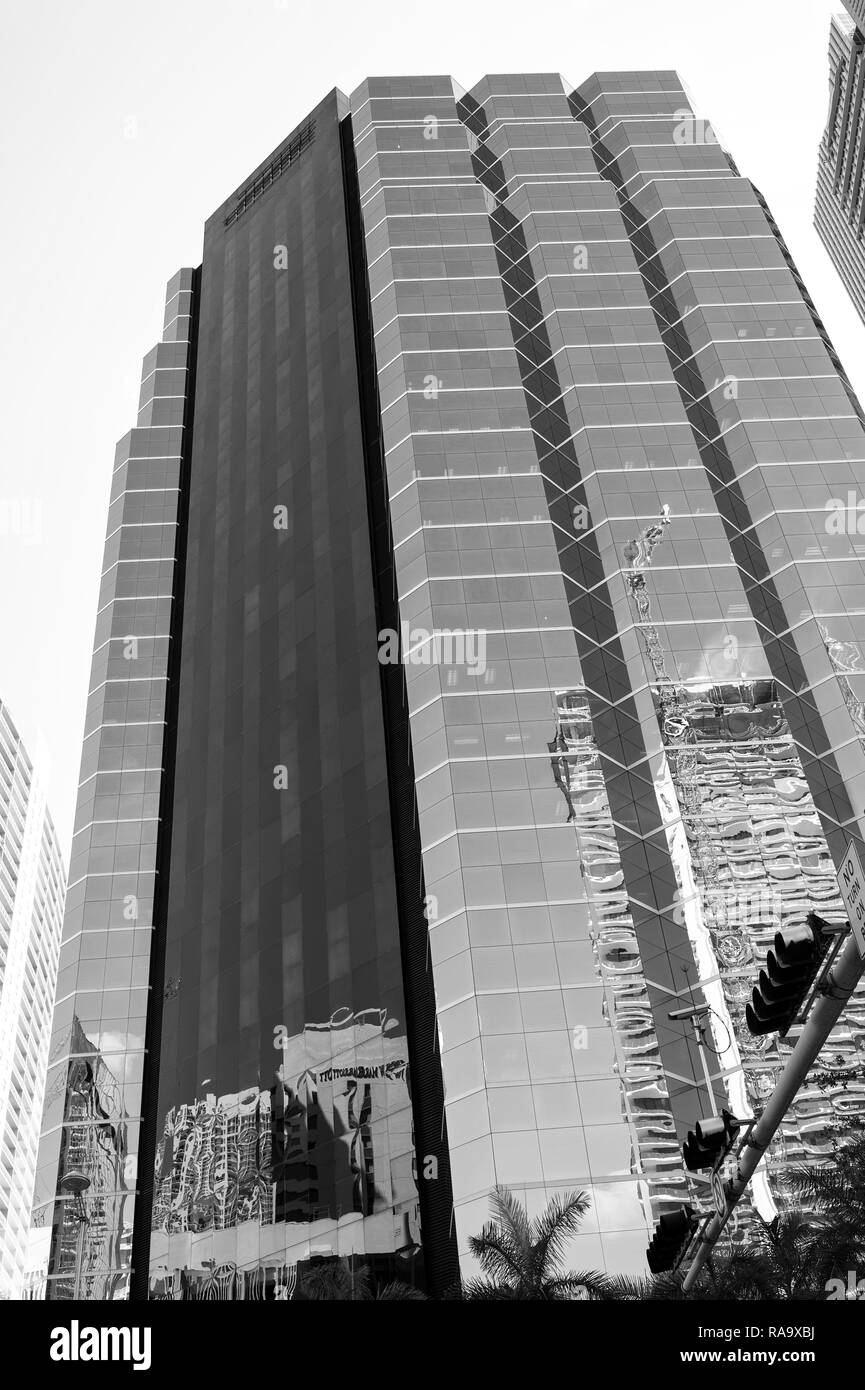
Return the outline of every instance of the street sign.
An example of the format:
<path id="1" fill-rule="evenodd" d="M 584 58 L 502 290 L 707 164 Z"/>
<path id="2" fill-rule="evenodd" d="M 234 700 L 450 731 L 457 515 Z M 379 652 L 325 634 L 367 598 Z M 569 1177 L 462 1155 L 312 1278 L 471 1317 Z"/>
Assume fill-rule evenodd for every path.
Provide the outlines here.
<path id="1" fill-rule="evenodd" d="M 721 1171 L 716 1170 L 712 1172 L 711 1183 L 711 1188 L 715 1209 L 719 1217 L 723 1218 L 727 1210 L 727 1199 L 726 1195 L 723 1175 Z"/>
<path id="2" fill-rule="evenodd" d="M 837 874 L 839 889 L 845 904 L 851 928 L 856 941 L 860 957 L 865 959 L 865 877 L 855 843 L 851 842 Z"/>

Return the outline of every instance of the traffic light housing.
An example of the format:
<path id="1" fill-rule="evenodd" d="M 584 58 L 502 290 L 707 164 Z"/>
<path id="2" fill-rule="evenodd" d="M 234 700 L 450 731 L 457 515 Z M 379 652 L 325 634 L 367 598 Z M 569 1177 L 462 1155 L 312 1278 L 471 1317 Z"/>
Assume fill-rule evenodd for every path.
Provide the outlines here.
<path id="1" fill-rule="evenodd" d="M 699 1223 L 700 1218 L 691 1206 L 686 1204 L 674 1211 L 661 1216 L 647 1251 L 647 1262 L 652 1275 L 670 1271 L 684 1254 Z"/>
<path id="2" fill-rule="evenodd" d="M 683 1156 L 686 1168 L 691 1172 L 716 1167 L 732 1148 L 741 1127 L 740 1122 L 725 1108 L 719 1116 L 697 1122 L 695 1131 L 689 1131 L 683 1147 Z"/>
<path id="3" fill-rule="evenodd" d="M 757 985 L 753 990 L 751 1003 L 746 1006 L 746 1023 L 751 1034 L 762 1035 L 776 1032 L 781 1036 L 785 1035 L 796 1016 L 816 975 L 828 945 L 827 923 L 815 913 L 808 913 L 807 924 L 778 931 L 775 935 L 773 948 L 767 953 L 766 966 L 760 972 Z"/>

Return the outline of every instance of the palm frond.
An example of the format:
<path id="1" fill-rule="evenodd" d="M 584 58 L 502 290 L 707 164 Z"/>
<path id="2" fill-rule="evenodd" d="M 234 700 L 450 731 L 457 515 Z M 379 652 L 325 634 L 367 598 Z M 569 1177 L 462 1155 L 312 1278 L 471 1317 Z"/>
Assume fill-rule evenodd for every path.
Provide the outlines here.
<path id="1" fill-rule="evenodd" d="M 848 1175 L 836 1169 L 812 1169 L 802 1168 L 794 1171 L 792 1181 L 794 1189 L 800 1197 L 813 1202 L 816 1208 L 831 1213 L 839 1213 L 855 1208 L 865 1213 L 865 1188 L 859 1192 L 852 1187 Z"/>
<path id="2" fill-rule="evenodd" d="M 534 1226 L 533 1255 L 532 1260 L 535 1279 L 541 1280 L 547 1277 L 558 1265 L 564 1256 L 568 1237 L 576 1231 L 590 1207 L 590 1199 L 584 1191 L 566 1193 L 550 1200 L 545 1210 L 537 1219 Z"/>
<path id="3" fill-rule="evenodd" d="M 609 1288 L 609 1278 L 598 1271 L 579 1271 L 546 1280 L 544 1286 L 546 1297 L 553 1299 L 568 1299 L 585 1295 L 587 1301 L 600 1301 L 605 1299 Z"/>
<path id="4" fill-rule="evenodd" d="M 353 1278 L 346 1265 L 341 1261 L 337 1263 L 322 1263 L 313 1266 L 301 1274 L 299 1281 L 299 1292 L 303 1300 L 314 1301 L 350 1301 L 353 1296 Z"/>
<path id="5" fill-rule="evenodd" d="M 421 1291 L 398 1280 L 394 1280 L 377 1288 L 374 1297 L 375 1301 L 428 1301 L 426 1295 Z"/>
<path id="6" fill-rule="evenodd" d="M 518 1200 L 510 1189 L 502 1185 L 497 1185 L 491 1194 L 490 1203 L 492 1217 L 520 1251 L 524 1259 L 528 1259 L 533 1243 L 533 1235 L 530 1221 L 525 1206 Z"/>
<path id="7" fill-rule="evenodd" d="M 649 1301 L 659 1297 L 658 1291 L 659 1279 L 653 1278 L 644 1278 L 621 1275 L 607 1276 L 606 1299 L 613 1301 Z"/>
<path id="8" fill-rule="evenodd" d="M 504 1231 L 500 1225 L 490 1222 L 483 1227 L 479 1236 L 469 1238 L 469 1250 L 478 1261 L 485 1275 L 493 1279 L 497 1278 L 509 1283 L 519 1283 L 529 1276 L 524 1253 L 516 1244 L 508 1232 Z"/>
<path id="9" fill-rule="evenodd" d="M 865 1223 L 865 1136 L 861 1133 L 835 1146 L 828 1162 L 819 1166 L 797 1166 L 791 1175 L 794 1190 L 800 1198 L 813 1204 L 817 1211 L 832 1215 L 841 1215 Z"/>
<path id="10" fill-rule="evenodd" d="M 509 1301 L 518 1300 L 524 1297 L 517 1289 L 488 1280 L 469 1280 L 463 1284 L 463 1298 L 469 1301 Z"/>

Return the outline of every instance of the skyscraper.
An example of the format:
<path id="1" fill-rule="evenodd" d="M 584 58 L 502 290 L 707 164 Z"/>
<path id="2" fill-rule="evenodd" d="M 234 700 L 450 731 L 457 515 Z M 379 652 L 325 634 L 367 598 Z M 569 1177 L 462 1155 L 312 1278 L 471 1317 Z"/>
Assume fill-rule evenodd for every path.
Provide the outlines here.
<path id="1" fill-rule="evenodd" d="M 832 17 L 829 42 L 830 104 L 827 124 L 819 149 L 815 226 L 861 317 L 865 320 L 865 183 L 863 179 L 863 161 L 865 157 L 865 0 L 844 0 L 847 12 Z"/>
<path id="2" fill-rule="evenodd" d="M 30 1218 L 63 915 L 64 865 L 40 780 L 6 707 L 0 701 L 0 1232 L 0 1299 L 21 1299 L 24 1295 L 28 1271 Z"/>
<path id="3" fill-rule="evenodd" d="M 574 92 L 557 74 L 490 75 L 467 93 L 446 76 L 369 79 L 349 98 L 333 91 L 206 222 L 202 266 L 169 284 L 165 339 L 145 361 L 139 423 L 118 449 L 95 653 L 35 1220 L 51 1231 L 47 1296 L 290 1299 L 310 1260 L 347 1256 L 439 1292 L 470 1266 L 466 1243 L 485 1221 L 489 1188 L 505 1182 L 535 1211 L 556 1191 L 586 1188 L 592 1213 L 569 1253 L 575 1266 L 637 1271 L 657 1214 L 709 1190 L 682 1168 L 686 1129 L 721 1103 L 745 1115 L 771 1090 L 791 1041 L 749 1036 L 743 1004 L 774 931 L 811 910 L 842 920 L 834 867 L 860 830 L 865 787 L 862 544 L 847 501 L 865 458 L 862 412 L 764 201 L 695 113 L 673 72 L 597 73 Z M 857 995 L 774 1145 L 754 1201 L 772 1211 L 791 1161 L 819 1156 L 861 1107 L 862 1003 Z M 669 1012 L 694 1004 L 708 1009 L 703 1039 Z"/>

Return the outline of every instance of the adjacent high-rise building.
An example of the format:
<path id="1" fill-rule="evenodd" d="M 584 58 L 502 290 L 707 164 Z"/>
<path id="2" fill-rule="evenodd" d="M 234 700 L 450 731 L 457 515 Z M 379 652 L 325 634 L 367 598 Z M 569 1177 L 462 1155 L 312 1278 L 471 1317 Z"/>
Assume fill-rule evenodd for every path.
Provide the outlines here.
<path id="1" fill-rule="evenodd" d="M 0 701 L 0 1299 L 21 1299 L 26 1293 L 30 1255 L 30 1220 L 63 917 L 65 868 L 40 779 L 6 707 Z"/>
<path id="2" fill-rule="evenodd" d="M 115 461 L 34 1221 L 45 1232 L 48 1298 L 292 1299 L 312 1261 L 343 1258 L 440 1292 L 471 1266 L 467 1240 L 483 1226 L 493 1184 L 508 1184 L 535 1213 L 553 1193 L 585 1188 L 592 1210 L 567 1254 L 575 1267 L 639 1271 L 656 1217 L 687 1197 L 706 1204 L 709 1184 L 684 1172 L 680 1147 L 688 1127 L 718 1104 L 747 1115 L 770 1092 L 792 1041 L 750 1036 L 743 1008 L 774 931 L 819 913 L 843 921 L 834 868 L 862 834 L 865 805 L 865 549 L 855 497 L 865 461 L 864 417 L 768 208 L 667 72 L 597 73 L 576 90 L 553 74 L 488 75 L 469 93 L 445 76 L 368 79 L 350 98 L 332 91 L 206 222 L 202 265 L 169 283 L 164 339 L 145 360 L 139 418 Z M 864 1108 L 865 1010 L 857 994 L 779 1133 L 753 1197 L 764 1212 L 784 1200 L 788 1165 L 820 1156 Z M 703 1031 L 669 1013 L 698 1005 Z"/>
<path id="3" fill-rule="evenodd" d="M 865 0 L 843 0 L 847 11 L 832 17 L 829 42 L 830 104 L 827 125 L 819 148 L 815 225 L 861 317 L 865 320 L 865 117 Z"/>

